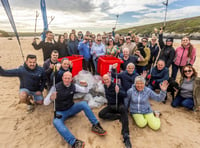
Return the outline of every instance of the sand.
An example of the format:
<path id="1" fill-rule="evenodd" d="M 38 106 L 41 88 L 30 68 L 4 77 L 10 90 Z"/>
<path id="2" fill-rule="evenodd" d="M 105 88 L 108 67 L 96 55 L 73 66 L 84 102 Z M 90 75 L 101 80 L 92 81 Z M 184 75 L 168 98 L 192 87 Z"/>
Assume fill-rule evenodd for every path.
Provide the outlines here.
<path id="1" fill-rule="evenodd" d="M 19 80 L 15 77 L 11 78 L 5 77 L 0 77 L 0 121 L 0 147 L 3 148 L 65 148 L 69 146 L 61 137 L 57 132 L 52 123 L 53 115 L 53 105 L 45 106 L 37 106 L 34 112 L 30 114 L 26 114 L 26 105 L 18 103 L 19 99 L 18 95 L 19 89 Z M 181 108 L 174 109 L 170 105 L 171 99 L 168 99 L 166 104 L 159 103 L 151 100 L 152 107 L 154 110 L 158 110 L 162 112 L 161 121 L 161 129 L 158 131 L 153 131 L 148 127 L 142 128 L 138 128 L 129 115 L 129 125 L 131 141 L 134 148 L 198 148 L 200 144 L 199 136 L 200 130 L 200 112 L 194 112 Z M 104 121 L 99 119 L 103 127 L 107 130 L 108 134 L 104 137 L 100 137 L 91 132 L 91 124 L 82 112 L 66 121 L 66 124 L 73 134 L 79 139 L 83 140 L 86 144 L 85 148 L 123 148 L 124 146 L 121 134 L 121 125 L 119 121 Z M 0 38 L 0 65 L 4 68 L 8 69 L 15 68 L 22 64 L 23 62 L 18 44 L 16 39 L 10 40 L 6 38 Z M 41 50 L 37 51 L 31 46 L 32 38 L 23 38 L 21 41 L 23 51 L 25 56 L 29 53 L 37 54 L 39 66 L 42 64 L 42 54 Z M 200 52 L 197 50 L 197 58 L 194 66 L 200 74 L 200 66 L 197 64 L 200 63 Z M 200 49 L 200 41 L 195 44 L 196 48 Z M 99 109 L 93 109 L 96 116 L 101 108 Z"/>

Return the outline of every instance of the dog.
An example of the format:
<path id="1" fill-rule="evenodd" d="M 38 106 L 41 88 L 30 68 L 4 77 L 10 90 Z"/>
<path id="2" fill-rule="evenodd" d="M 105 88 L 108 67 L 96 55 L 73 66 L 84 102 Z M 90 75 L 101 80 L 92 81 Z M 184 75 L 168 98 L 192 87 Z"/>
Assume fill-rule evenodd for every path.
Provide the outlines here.
<path id="1" fill-rule="evenodd" d="M 167 92 L 170 92 L 172 97 L 172 102 L 175 98 L 175 94 L 176 90 L 179 90 L 180 89 L 179 84 L 173 79 L 175 78 L 170 77 L 168 81 L 169 85 L 167 89 Z M 167 100 L 167 99 L 166 98 L 166 100 Z"/>

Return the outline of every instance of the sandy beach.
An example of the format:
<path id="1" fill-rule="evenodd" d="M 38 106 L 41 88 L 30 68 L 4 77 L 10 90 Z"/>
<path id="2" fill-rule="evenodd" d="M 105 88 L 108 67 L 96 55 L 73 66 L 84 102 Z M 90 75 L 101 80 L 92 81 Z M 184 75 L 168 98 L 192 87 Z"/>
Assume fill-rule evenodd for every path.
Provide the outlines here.
<path id="1" fill-rule="evenodd" d="M 34 112 L 30 114 L 26 114 L 26 105 L 17 103 L 19 102 L 19 80 L 15 77 L 0 77 L 0 122 L 0 148 L 63 148 L 70 147 L 57 132 L 52 123 L 53 115 L 53 105 L 45 106 L 37 106 Z M 153 101 L 151 101 L 152 107 L 154 110 L 158 110 L 162 113 L 161 120 L 161 129 L 158 131 L 152 131 L 149 127 L 141 128 L 137 127 L 131 117 L 129 115 L 129 125 L 131 140 L 133 148 L 200 148 L 200 142 L 199 138 L 200 130 L 200 113 L 186 110 L 187 109 L 179 108 L 175 109 L 170 106 L 171 101 L 170 96 L 166 104 Z M 83 112 L 82 112 L 66 121 L 66 125 L 77 138 L 84 141 L 86 144 L 85 148 L 124 148 L 123 139 L 121 135 L 121 123 L 118 121 L 106 121 L 102 120 L 97 117 L 100 121 L 102 126 L 106 129 L 108 134 L 104 137 L 100 137 L 91 132 L 91 125 L 85 116 Z M 6 69 L 15 68 L 23 64 L 23 62 L 18 43 L 16 39 L 10 40 L 6 38 L 0 38 L 0 66 Z M 42 50 L 35 51 L 31 45 L 32 41 L 32 38 L 27 38 L 23 37 L 21 41 L 24 56 L 31 53 L 37 55 L 39 65 L 43 65 Z M 193 44 L 197 49 L 197 57 L 194 66 L 198 72 L 198 76 L 200 76 L 200 51 L 199 53 L 200 45 L 200 41 Z M 96 117 L 101 108 L 93 109 Z M 175 44 L 176 48 L 181 42 Z"/>

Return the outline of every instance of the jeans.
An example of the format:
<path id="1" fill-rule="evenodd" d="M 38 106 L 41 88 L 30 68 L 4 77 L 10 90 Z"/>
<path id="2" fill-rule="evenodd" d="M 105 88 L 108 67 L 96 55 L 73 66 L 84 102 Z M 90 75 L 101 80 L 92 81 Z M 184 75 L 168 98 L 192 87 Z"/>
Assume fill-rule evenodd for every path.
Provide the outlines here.
<path id="1" fill-rule="evenodd" d="M 81 101 L 81 102 L 76 103 L 70 108 L 66 110 L 62 111 L 56 111 L 56 114 L 63 116 L 60 119 L 56 118 L 54 118 L 53 123 L 55 127 L 62 137 L 71 145 L 73 145 L 75 143 L 76 139 L 65 125 L 64 122 L 66 119 L 78 113 L 83 110 L 85 114 L 91 123 L 94 125 L 98 123 L 98 121 L 88 105 L 85 101 Z"/>
<path id="2" fill-rule="evenodd" d="M 117 119 L 121 120 L 122 126 L 122 132 L 123 136 L 125 134 L 129 134 L 128 121 L 128 114 L 124 106 L 125 105 L 122 105 L 118 106 L 117 110 L 116 111 L 116 106 L 114 105 L 108 105 L 108 106 L 102 109 L 99 113 L 99 117 L 103 119 L 112 120 L 119 120 Z"/>
<path id="3" fill-rule="evenodd" d="M 194 103 L 193 98 L 183 98 L 183 97 L 179 95 L 177 96 L 176 97 L 172 102 L 171 105 L 173 106 L 171 107 L 176 107 L 181 106 L 185 107 L 191 110 L 193 109 L 194 105 Z"/>
<path id="4" fill-rule="evenodd" d="M 172 72 L 171 77 L 175 79 L 173 80 L 176 80 L 177 72 L 178 74 L 178 70 L 179 68 L 181 72 L 183 67 L 182 66 L 178 66 L 173 63 L 172 66 Z"/>
<path id="5" fill-rule="evenodd" d="M 39 101 L 43 100 L 43 95 L 36 95 L 36 92 L 28 90 L 29 89 L 24 88 L 20 88 L 20 92 L 25 92 L 29 95 L 32 95 L 34 99 L 34 101 Z"/>

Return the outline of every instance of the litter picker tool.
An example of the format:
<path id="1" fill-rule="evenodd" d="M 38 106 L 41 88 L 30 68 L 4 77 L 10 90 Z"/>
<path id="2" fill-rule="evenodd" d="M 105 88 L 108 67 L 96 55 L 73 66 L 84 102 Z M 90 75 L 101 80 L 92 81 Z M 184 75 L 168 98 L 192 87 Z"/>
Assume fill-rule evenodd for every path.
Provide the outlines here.
<path id="1" fill-rule="evenodd" d="M 36 11 L 35 23 L 34 34 L 34 39 L 36 36 L 36 31 L 37 23 L 37 19 L 39 15 L 38 11 Z"/>

